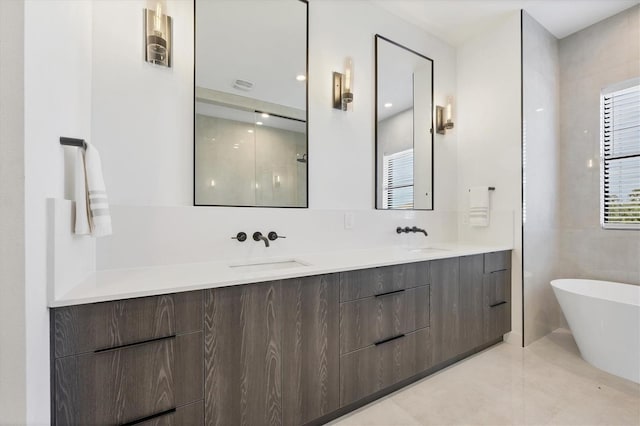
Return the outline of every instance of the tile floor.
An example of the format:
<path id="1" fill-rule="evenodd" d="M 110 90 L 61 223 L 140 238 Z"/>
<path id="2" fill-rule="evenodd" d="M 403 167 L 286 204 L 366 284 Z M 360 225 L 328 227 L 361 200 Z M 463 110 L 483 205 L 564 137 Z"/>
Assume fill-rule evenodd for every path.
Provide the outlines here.
<path id="1" fill-rule="evenodd" d="M 640 385 L 611 375 L 595 368 L 581 359 L 570 332 L 560 329 L 523 349 L 506 343 L 499 344 L 334 421 L 332 426 L 421 425 L 640 425 Z"/>

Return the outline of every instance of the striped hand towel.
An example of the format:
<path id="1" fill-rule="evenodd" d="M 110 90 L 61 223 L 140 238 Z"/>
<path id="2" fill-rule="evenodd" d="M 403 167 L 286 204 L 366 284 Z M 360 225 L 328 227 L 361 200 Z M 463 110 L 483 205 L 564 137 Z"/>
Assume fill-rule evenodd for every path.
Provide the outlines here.
<path id="1" fill-rule="evenodd" d="M 76 166 L 76 224 L 75 228 L 76 234 L 87 235 L 91 235 L 97 237 L 111 235 L 112 231 L 111 220 L 99 153 L 95 147 L 86 142 L 86 149 L 80 151 Z"/>
<path id="2" fill-rule="evenodd" d="M 489 226 L 489 192 L 488 187 L 471 187 L 469 194 L 469 222 L 471 226 L 482 227 Z"/>

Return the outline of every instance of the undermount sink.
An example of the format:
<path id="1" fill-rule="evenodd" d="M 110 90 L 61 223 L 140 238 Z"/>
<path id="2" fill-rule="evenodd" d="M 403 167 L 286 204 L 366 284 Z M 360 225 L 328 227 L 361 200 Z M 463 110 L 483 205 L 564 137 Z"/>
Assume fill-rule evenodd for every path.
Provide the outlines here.
<path id="1" fill-rule="evenodd" d="M 439 248 L 412 248 L 407 250 L 412 253 L 418 253 L 427 254 L 443 252 L 449 251 L 451 250 Z"/>
<path id="2" fill-rule="evenodd" d="M 237 271 L 250 272 L 256 272 L 276 270 L 286 269 L 305 266 L 309 266 L 304 263 L 294 259 L 287 259 L 285 260 L 281 260 L 269 262 L 261 262 L 242 264 L 233 265 L 229 265 L 229 269 L 230 268 Z"/>

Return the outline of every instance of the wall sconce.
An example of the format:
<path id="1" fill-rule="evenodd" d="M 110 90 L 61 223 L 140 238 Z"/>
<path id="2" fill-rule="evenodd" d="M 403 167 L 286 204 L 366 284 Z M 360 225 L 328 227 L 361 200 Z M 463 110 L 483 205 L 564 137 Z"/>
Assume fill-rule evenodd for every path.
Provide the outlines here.
<path id="1" fill-rule="evenodd" d="M 153 64 L 167 67 L 171 67 L 172 21 L 170 16 L 162 14 L 162 5 L 158 2 L 155 10 L 151 9 L 144 9 L 144 25 L 145 55 L 145 61 Z"/>
<path id="2" fill-rule="evenodd" d="M 450 130 L 454 128 L 454 124 L 452 120 L 452 99 L 453 99 L 450 95 L 447 99 L 447 103 L 445 107 L 440 106 L 436 106 L 436 133 L 445 135 L 446 130 Z"/>
<path id="3" fill-rule="evenodd" d="M 333 72 L 333 108 L 347 111 L 348 105 L 353 102 L 353 95 L 352 91 L 353 79 L 353 64 L 351 58 L 347 58 L 345 62 L 345 70 L 344 74 Z"/>

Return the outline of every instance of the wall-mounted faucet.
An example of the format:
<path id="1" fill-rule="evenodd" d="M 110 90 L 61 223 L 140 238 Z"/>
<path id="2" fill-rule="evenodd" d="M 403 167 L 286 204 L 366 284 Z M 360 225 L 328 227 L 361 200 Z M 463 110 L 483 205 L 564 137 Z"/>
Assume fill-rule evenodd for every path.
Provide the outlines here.
<path id="1" fill-rule="evenodd" d="M 265 247 L 269 247 L 270 246 L 269 239 L 262 234 L 261 232 L 257 231 L 253 233 L 253 237 L 252 235 L 254 241 L 263 241 L 265 245 Z"/>
<path id="2" fill-rule="evenodd" d="M 407 227 L 397 227 L 395 231 L 399 234 L 404 233 L 423 233 L 427 238 L 428 234 L 427 231 L 421 228 L 416 227 L 416 226 L 411 227 L 405 226 Z"/>

